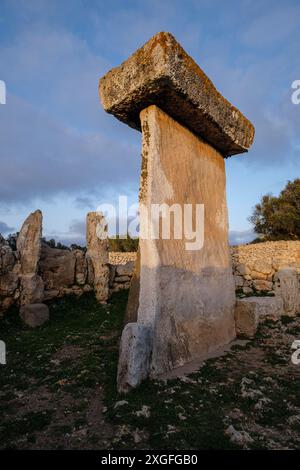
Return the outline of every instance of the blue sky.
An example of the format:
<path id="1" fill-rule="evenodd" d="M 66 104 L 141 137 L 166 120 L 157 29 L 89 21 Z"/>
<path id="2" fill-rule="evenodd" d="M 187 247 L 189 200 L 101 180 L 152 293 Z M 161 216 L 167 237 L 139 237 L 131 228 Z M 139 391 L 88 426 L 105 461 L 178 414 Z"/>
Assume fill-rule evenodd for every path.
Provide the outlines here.
<path id="1" fill-rule="evenodd" d="M 300 107 L 291 103 L 291 83 L 300 77 L 300 1 L 268 1 L 160 0 L 144 1 L 42 0 L 0 0 L 0 79 L 7 83 L 7 105 L 0 105 L 0 231 L 4 234 L 18 229 L 28 213 L 39 207 L 44 213 L 44 235 L 66 242 L 82 242 L 84 237 L 84 222 L 86 211 L 95 210 L 99 203 L 114 201 L 119 194 L 127 194 L 132 202 L 136 202 L 139 182 L 141 135 L 104 112 L 98 100 L 98 79 L 112 67 L 120 63 L 158 31 L 170 31 L 211 79 L 220 92 L 235 105 L 254 123 L 256 130 L 255 142 L 249 153 L 227 159 L 227 190 L 231 240 L 237 242 L 251 239 L 250 225 L 247 219 L 261 195 L 270 192 L 277 194 L 288 180 L 299 176 L 300 138 Z"/>

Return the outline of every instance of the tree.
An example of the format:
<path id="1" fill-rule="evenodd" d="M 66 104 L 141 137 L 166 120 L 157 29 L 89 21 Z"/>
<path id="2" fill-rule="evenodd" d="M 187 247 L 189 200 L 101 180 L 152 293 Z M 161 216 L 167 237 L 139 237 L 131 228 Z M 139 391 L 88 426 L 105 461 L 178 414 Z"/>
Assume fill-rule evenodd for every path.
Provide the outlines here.
<path id="1" fill-rule="evenodd" d="M 298 178 L 293 181 L 289 181 L 285 187 L 280 193 L 278 197 L 273 196 L 270 194 L 264 195 L 261 199 L 260 203 L 255 206 L 253 213 L 249 220 L 253 224 L 255 232 L 262 235 L 265 240 L 295 240 L 300 239 L 300 179 Z"/>

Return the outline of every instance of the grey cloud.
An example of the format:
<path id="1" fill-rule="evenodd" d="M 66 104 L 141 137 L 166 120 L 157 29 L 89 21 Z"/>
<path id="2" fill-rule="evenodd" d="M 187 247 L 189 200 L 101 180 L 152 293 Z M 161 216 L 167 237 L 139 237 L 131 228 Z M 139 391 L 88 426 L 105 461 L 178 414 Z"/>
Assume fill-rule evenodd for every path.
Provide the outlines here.
<path id="1" fill-rule="evenodd" d="M 257 236 L 250 228 L 249 230 L 241 231 L 230 231 L 229 234 L 229 239 L 230 245 L 236 245 L 248 243 L 255 239 Z"/>
<path id="2" fill-rule="evenodd" d="M 93 198 L 92 197 L 84 196 L 79 196 L 75 198 L 74 202 L 75 206 L 79 208 L 80 209 L 86 209 L 95 210 L 96 206 L 96 204 Z"/>
<path id="3" fill-rule="evenodd" d="M 2 203 L 25 202 L 37 197 L 47 199 L 58 194 L 73 193 L 78 207 L 93 209 L 93 199 L 80 194 L 96 192 L 101 193 L 112 187 L 122 192 L 125 187 L 138 192 L 140 161 L 140 135 L 104 113 L 100 106 L 97 91 L 98 78 L 113 65 L 117 64 L 158 30 L 167 29 L 172 31 L 215 83 L 222 93 L 253 121 L 256 128 L 255 142 L 245 162 L 257 165 L 278 165 L 300 158 L 294 144 L 299 134 L 300 122 L 300 107 L 291 109 L 289 96 L 281 97 L 283 85 L 288 90 L 294 71 L 297 48 L 295 8 L 283 6 L 268 12 L 268 4 L 253 7 L 253 2 L 243 2 L 242 22 L 231 14 L 232 8 L 218 9 L 215 2 L 190 2 L 198 10 L 194 18 L 180 1 L 172 2 L 144 1 L 143 8 L 133 5 L 136 21 L 132 21 L 132 10 L 127 8 L 105 9 L 105 16 L 101 15 L 101 9 L 86 5 L 86 18 L 91 26 L 93 39 L 88 43 L 62 27 L 50 28 L 45 25 L 56 15 L 81 14 L 80 3 L 75 2 L 72 8 L 60 2 L 42 2 L 43 7 L 37 8 L 39 2 L 29 3 L 23 0 L 21 9 L 14 1 L 16 11 L 22 21 L 24 15 L 35 20 L 32 27 L 20 28 L 15 40 L 0 47 L 2 79 L 7 79 L 8 104 L 0 108 L 0 135 L 1 147 L 0 198 Z M 289 39 L 288 47 L 281 51 L 265 56 L 266 34 L 271 34 L 276 41 Z M 210 33 L 203 21 L 199 28 L 199 16 L 205 7 L 205 15 L 210 10 Z M 229 32 L 234 24 L 236 33 L 215 35 L 214 30 L 221 21 L 225 30 Z M 282 14 L 286 21 L 279 32 L 274 29 Z M 9 93 L 13 89 L 18 91 L 21 99 Z M 233 41 L 236 55 L 232 57 Z M 106 59 L 113 56 L 114 64 Z M 286 32 L 287 25 L 291 24 L 291 30 Z M 282 85 L 282 76 L 287 83 Z"/>
<path id="4" fill-rule="evenodd" d="M 69 230 L 71 234 L 77 234 L 75 235 L 85 236 L 86 228 L 86 223 L 85 221 L 77 220 L 73 220 L 70 225 Z"/>
<path id="5" fill-rule="evenodd" d="M 116 186 L 120 188 L 128 186 L 138 187 L 139 160 L 139 151 L 137 147 L 127 142 L 115 140 L 100 133 L 79 132 L 66 127 L 41 113 L 24 101 L 10 95 L 7 105 L 0 110 L 1 171 L 0 178 L 0 199 L 4 202 L 10 202 L 27 201 L 35 197 L 48 198 L 55 194 L 66 193 L 78 194 L 84 191 L 104 191 L 107 187 Z"/>
<path id="6" fill-rule="evenodd" d="M 1 221 L 0 222 L 0 234 L 2 234 L 2 235 L 14 232 L 15 228 L 13 227 L 8 226 L 5 222 Z"/>
<path id="7" fill-rule="evenodd" d="M 275 4 L 273 8 L 270 7 L 267 12 L 251 21 L 248 27 L 246 27 L 242 37 L 246 44 L 250 45 L 261 46 L 262 37 L 264 46 L 270 46 L 274 47 L 274 45 L 291 37 L 295 30 L 300 27 L 300 9 L 299 5 L 292 5 L 284 4 L 284 7 L 279 7 Z"/>
<path id="8" fill-rule="evenodd" d="M 68 232 L 64 232 L 55 231 L 44 234 L 47 239 L 53 238 L 57 242 L 63 243 L 64 245 L 69 246 L 72 244 L 77 244 L 84 247 L 86 243 L 86 239 L 85 235 L 86 231 L 86 227 L 85 220 L 80 220 L 76 219 L 71 221 Z"/>

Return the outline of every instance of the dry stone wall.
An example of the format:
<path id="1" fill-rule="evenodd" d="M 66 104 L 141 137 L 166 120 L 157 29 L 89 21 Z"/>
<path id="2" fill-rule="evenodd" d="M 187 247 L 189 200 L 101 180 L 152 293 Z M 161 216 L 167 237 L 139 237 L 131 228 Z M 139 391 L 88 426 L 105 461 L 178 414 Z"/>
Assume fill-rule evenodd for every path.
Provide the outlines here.
<path id="1" fill-rule="evenodd" d="M 22 251 L 12 249 L 4 239 L 0 236 L 0 316 L 14 304 L 19 306 L 30 303 L 34 295 L 39 303 L 72 294 L 78 296 L 94 290 L 94 268 L 90 258 L 85 251 L 80 249 L 72 250 L 53 248 L 43 242 L 37 250 L 38 254 L 33 271 L 29 273 L 24 273 L 21 262 L 22 256 Z M 109 277 L 109 295 L 120 290 L 129 288 L 134 268 L 134 260 L 137 253 L 109 253 L 108 263 Z"/>
<path id="2" fill-rule="evenodd" d="M 34 262 L 26 275 L 21 261 L 24 243 L 19 240 L 19 250 L 14 251 L 0 235 L 0 315 L 14 304 L 20 305 L 24 303 L 24 297 L 30 292 L 38 291 L 40 295 L 39 301 L 45 301 L 73 294 L 80 296 L 84 293 L 94 290 L 94 269 L 84 250 L 65 250 L 53 248 L 42 242 L 41 247 L 35 242 L 36 249 Z M 231 247 L 233 271 L 237 292 L 252 295 L 264 292 L 279 295 L 279 291 L 283 289 L 285 280 L 281 280 L 286 268 L 294 268 L 298 274 L 298 283 L 300 283 L 300 241 L 277 241 Z M 136 256 L 136 252 L 110 252 L 108 257 L 109 279 L 109 295 L 124 289 L 128 289 L 132 278 Z M 287 310 L 292 308 L 289 301 L 285 300 Z M 31 218 L 34 222 L 41 216 L 37 214 Z M 43 286 L 33 280 L 42 280 Z M 27 230 L 29 223 L 23 223 Z M 281 281 L 279 290 L 278 285 L 279 277 Z M 34 291 L 33 287 L 41 287 Z M 24 234 L 25 228 L 22 233 L 22 239 Z"/>
<path id="3" fill-rule="evenodd" d="M 280 270 L 287 268 L 294 268 L 300 275 L 300 241 L 278 241 L 276 242 L 267 242 L 255 244 L 235 246 L 231 248 L 232 256 L 233 271 L 235 279 L 236 290 L 245 294 L 254 294 L 257 292 L 264 292 L 275 293 L 276 289 L 276 273 Z"/>
<path id="4" fill-rule="evenodd" d="M 110 294 L 117 292 L 121 290 L 129 288 L 134 269 L 136 256 L 136 252 L 129 252 L 125 253 L 117 252 L 110 252 L 109 255 L 109 262 L 110 276 L 109 280 Z"/>

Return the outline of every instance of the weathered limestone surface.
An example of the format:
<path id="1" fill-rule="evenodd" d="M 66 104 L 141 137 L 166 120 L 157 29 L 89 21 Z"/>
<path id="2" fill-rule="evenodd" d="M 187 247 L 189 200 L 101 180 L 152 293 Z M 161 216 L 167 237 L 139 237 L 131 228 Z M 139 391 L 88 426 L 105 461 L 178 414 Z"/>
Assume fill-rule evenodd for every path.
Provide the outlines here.
<path id="1" fill-rule="evenodd" d="M 300 279 L 296 269 L 292 268 L 285 268 L 287 269 L 282 269 L 277 272 L 274 278 L 275 286 L 275 294 L 283 300 L 284 311 L 285 315 L 294 316 L 300 312 L 299 308 L 300 304 Z"/>
<path id="2" fill-rule="evenodd" d="M 108 238 L 100 239 L 98 235 L 107 230 L 106 224 L 103 216 L 97 212 L 90 212 L 87 214 L 86 225 L 86 235 L 87 251 L 86 255 L 92 265 L 93 269 L 94 281 L 93 279 L 95 293 L 96 297 L 99 302 L 106 302 L 109 295 L 109 269 L 108 264 L 109 260 L 108 253 Z"/>
<path id="3" fill-rule="evenodd" d="M 39 266 L 41 274 L 45 284 L 45 289 L 49 290 L 52 289 L 59 289 L 72 286 L 75 282 L 75 275 L 76 255 L 74 251 L 54 248 L 49 247 L 47 244 L 42 244 L 41 255 Z"/>
<path id="4" fill-rule="evenodd" d="M 77 250 L 73 253 L 75 253 L 76 263 L 75 269 L 75 273 L 76 283 L 79 285 L 85 285 L 87 278 L 87 264 L 85 254 L 82 250 Z"/>
<path id="5" fill-rule="evenodd" d="M 43 282 L 38 273 L 38 266 L 41 249 L 42 225 L 42 214 L 40 210 L 37 210 L 29 215 L 23 224 L 23 225 L 17 239 L 17 249 L 20 260 L 20 305 L 23 305 L 37 303 L 42 301 L 44 296 L 44 287 Z"/>
<path id="6" fill-rule="evenodd" d="M 0 315 L 12 305 L 17 299 L 19 295 L 18 287 L 19 281 L 19 266 L 16 255 L 0 234 Z"/>
<path id="7" fill-rule="evenodd" d="M 194 359 L 198 357 L 203 357 L 218 347 L 231 341 L 235 336 L 234 309 L 235 302 L 234 283 L 231 267 L 228 240 L 228 222 L 227 218 L 225 164 L 221 154 L 202 141 L 155 106 L 151 106 L 141 113 L 143 135 L 142 170 L 140 197 L 140 204 L 149 209 L 152 204 L 167 203 L 170 207 L 174 202 L 183 207 L 186 202 L 195 205 L 204 203 L 204 247 L 199 250 L 187 250 L 185 236 L 181 239 L 140 239 L 141 258 L 138 323 L 153 328 L 153 345 L 150 374 L 154 377 Z M 145 225 L 148 221 L 141 216 L 141 231 L 145 233 Z"/>
<path id="8" fill-rule="evenodd" d="M 37 274 L 25 274 L 21 276 L 21 285 L 20 296 L 19 301 L 20 305 L 24 305 L 38 303 L 42 302 L 44 298 L 44 284 L 42 278 Z"/>
<path id="9" fill-rule="evenodd" d="M 140 241 L 140 281 L 138 287 L 138 274 L 134 278 L 133 286 L 135 292 L 130 295 L 132 305 L 127 309 L 128 315 L 134 317 L 137 308 L 137 325 L 145 325 L 152 334 L 152 352 L 149 373 L 154 377 L 194 359 L 207 354 L 235 337 L 234 309 L 235 299 L 234 284 L 229 253 L 224 161 L 223 157 L 247 151 L 253 141 L 254 131 L 252 124 L 217 91 L 210 80 L 169 33 L 158 33 L 121 65 L 107 73 L 99 82 L 100 96 L 105 110 L 111 113 L 134 128 L 142 130 L 143 142 L 140 200 Z M 174 225 L 171 237 L 161 234 L 155 239 L 149 236 L 149 222 L 152 228 L 151 212 L 153 205 L 166 206 L 170 209 L 174 204 L 182 210 L 187 203 L 195 209 L 200 204 L 204 205 L 204 246 L 188 252 L 186 232 L 179 238 Z M 121 342 L 121 351 L 129 349 L 124 335 Z M 134 356 L 134 341 L 130 347 L 130 358 Z M 123 384 L 119 380 L 118 385 L 121 391 Z"/>
<path id="10" fill-rule="evenodd" d="M 42 241 L 40 249 L 41 219 L 41 211 L 37 211 L 28 217 L 24 224 L 20 234 L 18 244 L 20 252 L 13 250 L 7 241 L 0 234 L 0 317 L 14 304 L 19 306 L 38 303 L 73 294 L 77 296 L 93 291 L 94 285 L 94 271 L 92 260 L 86 256 L 85 250 L 79 249 L 62 249 L 56 248 Z M 134 266 L 135 253 L 110 253 L 111 283 L 110 295 L 120 290 L 129 288 Z"/>
<path id="11" fill-rule="evenodd" d="M 249 298 L 237 299 L 235 311 L 235 316 L 237 335 L 243 337 L 251 338 L 255 336 L 259 324 L 267 320 L 274 321 L 278 321 L 283 313 L 283 300 L 279 297 L 247 297 Z"/>
<path id="12" fill-rule="evenodd" d="M 236 289 L 240 292 L 247 294 L 255 293 L 255 291 L 262 292 L 271 292 L 275 293 L 275 283 L 276 285 L 275 275 L 279 270 L 287 268 L 295 268 L 300 276 L 300 241 L 273 241 L 254 244 L 235 246 L 231 247 L 233 271 L 235 277 Z"/>
<path id="13" fill-rule="evenodd" d="M 118 373 L 117 377 L 118 389 L 120 393 L 127 393 L 130 389 L 139 385 L 143 380 L 147 378 L 149 371 L 149 366 L 152 344 L 152 333 L 150 328 L 136 323 L 128 323 L 125 327 L 122 334 L 119 360 L 118 367 Z"/>
<path id="14" fill-rule="evenodd" d="M 34 328 L 40 326 L 49 320 L 49 310 L 47 305 L 41 303 L 32 304 L 24 305 L 20 308 L 20 316 L 23 322 L 29 327 Z"/>
<path id="15" fill-rule="evenodd" d="M 132 290 L 133 277 L 136 257 L 136 252 L 109 252 L 109 279 L 110 295 L 121 290 L 130 288 Z M 136 322 L 136 316 L 131 320 Z M 132 303 L 129 301 L 128 305 Z M 131 297 L 131 291 L 130 294 Z M 128 323 L 128 321 L 125 322 Z"/>
<path id="16" fill-rule="evenodd" d="M 105 110 L 135 129 L 141 129 L 139 117 L 139 113 L 148 106 L 155 104 L 169 115 L 211 144 L 225 156 L 246 152 L 251 145 L 254 137 L 254 128 L 238 109 L 231 105 L 216 89 L 211 81 L 194 61 L 184 50 L 170 33 L 160 32 L 151 38 L 143 47 L 139 49 L 127 60 L 119 66 L 108 72 L 100 81 L 99 87 L 101 100 Z"/>
<path id="17" fill-rule="evenodd" d="M 140 249 L 138 249 L 137 256 L 135 262 L 134 270 L 131 281 L 130 288 L 124 322 L 126 324 L 132 322 L 137 322 L 139 304 L 140 284 Z"/>
<path id="18" fill-rule="evenodd" d="M 38 263 L 40 255 L 41 246 L 42 228 L 42 214 L 40 210 L 37 210 L 29 215 L 25 221 L 18 236 L 17 243 L 17 250 L 20 254 L 21 270 L 21 274 L 37 274 Z"/>
<path id="19" fill-rule="evenodd" d="M 254 244 L 231 246 L 232 267 L 236 285 L 236 290 L 245 294 L 255 294 L 255 291 L 264 292 L 275 293 L 275 275 L 279 270 L 287 268 L 294 268 L 297 272 L 300 280 L 300 241 L 273 241 L 271 242 L 262 242 Z M 135 261 L 137 253 L 116 253 L 109 253 L 110 264 L 117 265 L 129 261 Z"/>

